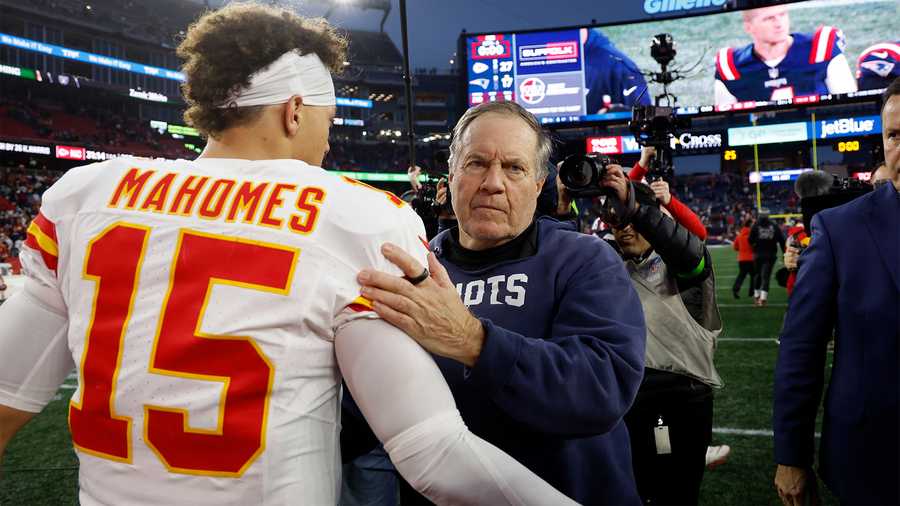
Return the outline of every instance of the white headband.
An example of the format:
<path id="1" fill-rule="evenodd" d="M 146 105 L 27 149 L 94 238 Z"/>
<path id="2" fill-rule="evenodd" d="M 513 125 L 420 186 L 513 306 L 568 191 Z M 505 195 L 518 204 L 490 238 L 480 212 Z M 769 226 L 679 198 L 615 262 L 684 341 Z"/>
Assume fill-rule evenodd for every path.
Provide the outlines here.
<path id="1" fill-rule="evenodd" d="M 330 106 L 336 104 L 334 87 L 330 72 L 314 52 L 301 56 L 298 50 L 291 50 L 251 76 L 249 86 L 239 90 L 237 94 L 228 99 L 220 108 L 283 104 L 295 95 L 302 96 L 304 104 L 315 106 Z"/>

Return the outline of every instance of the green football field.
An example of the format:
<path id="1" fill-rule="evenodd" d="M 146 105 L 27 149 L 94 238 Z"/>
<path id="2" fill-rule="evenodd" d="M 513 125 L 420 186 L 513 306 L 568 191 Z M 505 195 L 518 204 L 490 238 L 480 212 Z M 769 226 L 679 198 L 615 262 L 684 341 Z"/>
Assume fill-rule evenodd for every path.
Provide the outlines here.
<path id="1" fill-rule="evenodd" d="M 740 300 L 733 300 L 730 288 L 738 271 L 734 253 L 729 247 L 713 249 L 720 307 L 725 327 L 718 346 L 716 362 L 726 386 L 716 394 L 713 442 L 731 446 L 733 452 L 727 463 L 706 474 L 702 488 L 701 505 L 772 505 L 780 503 L 772 485 L 774 473 L 771 416 L 772 383 L 777 350 L 774 339 L 780 330 L 786 305 L 786 292 L 773 281 L 769 307 L 755 309 L 746 295 L 746 284 Z M 76 380 L 71 376 L 53 402 L 12 441 L 3 460 L 0 482 L 0 505 L 77 504 L 77 461 L 70 442 L 66 422 L 67 405 Z M 826 497 L 825 504 L 837 504 L 832 498 Z"/>

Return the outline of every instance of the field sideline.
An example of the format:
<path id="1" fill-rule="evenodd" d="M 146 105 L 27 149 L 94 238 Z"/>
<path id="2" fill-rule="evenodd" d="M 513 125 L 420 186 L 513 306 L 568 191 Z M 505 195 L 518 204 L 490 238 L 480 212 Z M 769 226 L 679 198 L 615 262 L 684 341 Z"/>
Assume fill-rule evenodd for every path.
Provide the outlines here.
<path id="1" fill-rule="evenodd" d="M 772 382 L 777 350 L 774 339 L 780 330 L 786 305 L 786 293 L 773 279 L 769 307 L 755 309 L 746 295 L 746 284 L 739 300 L 733 299 L 730 289 L 738 270 L 735 256 L 730 247 L 714 247 L 712 251 L 717 279 L 717 294 L 725 327 L 716 356 L 716 363 L 726 387 L 716 393 L 713 444 L 729 444 L 733 450 L 728 463 L 706 474 L 701 492 L 701 504 L 713 506 L 742 505 L 775 505 L 780 503 L 772 485 L 774 470 L 771 425 Z M 76 379 L 71 375 L 57 395 L 55 400 L 12 441 L 3 460 L 0 481 L 0 505 L 77 505 L 77 462 L 69 438 L 66 421 L 67 402 L 74 389 Z M 827 493 L 823 504 L 838 504 Z"/>

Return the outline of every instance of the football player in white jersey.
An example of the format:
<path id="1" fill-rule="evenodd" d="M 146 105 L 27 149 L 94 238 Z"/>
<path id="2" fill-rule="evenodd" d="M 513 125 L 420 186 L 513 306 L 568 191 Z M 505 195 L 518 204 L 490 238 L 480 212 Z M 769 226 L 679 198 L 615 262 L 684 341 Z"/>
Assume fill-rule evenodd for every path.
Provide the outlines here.
<path id="1" fill-rule="evenodd" d="M 398 271 L 381 255 L 384 242 L 396 244 L 436 271 L 441 267 L 425 249 L 422 221 L 397 197 L 320 169 L 336 106 L 330 71 L 342 68 L 346 44 L 326 22 L 304 19 L 283 10 L 251 4 L 234 4 L 203 16 L 190 29 L 178 52 L 185 59 L 187 119 L 210 138 L 205 152 L 195 161 L 122 158 L 72 169 L 45 193 L 39 215 L 32 221 L 21 257 L 27 280 L 25 288 L 0 308 L 0 455 L 13 434 L 48 403 L 72 367 L 80 379 L 69 406 L 69 426 L 80 463 L 79 480 L 81 505 L 108 504 L 336 504 L 340 478 L 338 440 L 341 375 L 401 474 L 433 502 L 459 504 L 563 504 L 572 502 L 503 452 L 468 432 L 447 386 L 430 356 L 405 334 L 379 319 L 359 293 L 356 275 L 363 268 Z M 433 282 L 426 271 L 409 283 Z"/>

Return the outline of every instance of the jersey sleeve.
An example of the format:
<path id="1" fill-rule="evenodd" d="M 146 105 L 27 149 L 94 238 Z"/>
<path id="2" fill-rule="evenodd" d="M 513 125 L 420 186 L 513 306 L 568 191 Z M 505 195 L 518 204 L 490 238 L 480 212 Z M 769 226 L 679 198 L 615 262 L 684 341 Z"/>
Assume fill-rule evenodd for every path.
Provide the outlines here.
<path id="1" fill-rule="evenodd" d="M 734 52 L 735 54 L 734 48 L 728 47 L 718 49 L 716 54 L 715 61 L 716 74 L 715 75 L 717 81 L 725 82 L 728 81 L 734 81 L 740 79 L 740 74 L 735 63 Z"/>
<path id="2" fill-rule="evenodd" d="M 436 504 L 544 505 L 567 505 L 575 503 L 504 452 L 470 432 L 462 420 L 450 390 L 439 369 L 427 352 L 400 330 L 382 321 L 361 321 L 343 327 L 336 341 L 336 355 L 347 384 L 371 428 L 384 445 L 398 471 L 416 489 Z"/>
<path id="3" fill-rule="evenodd" d="M 59 283 L 57 273 L 59 257 L 59 248 L 55 223 L 44 214 L 47 206 L 42 206 L 41 210 L 28 227 L 24 244 L 20 252 L 20 260 L 25 276 L 43 286 L 57 288 Z"/>
<path id="4" fill-rule="evenodd" d="M 75 368 L 67 343 L 68 320 L 64 308 L 57 307 L 54 289 L 40 285 L 32 278 L 26 280 L 25 288 L 14 295 L 0 307 L 0 404 L 24 411 L 38 413 L 49 403 L 69 372 Z"/>
<path id="5" fill-rule="evenodd" d="M 393 243 L 415 258 L 423 267 L 427 266 L 427 256 L 429 251 L 424 224 L 407 204 L 395 209 L 391 216 L 393 224 L 381 233 L 366 237 L 362 246 L 364 250 L 364 261 L 357 266 L 360 270 L 368 268 L 403 277 L 402 271 L 396 266 L 385 258 L 381 251 L 382 245 L 387 242 Z M 343 326 L 352 321 L 362 318 L 380 318 L 372 309 L 370 301 L 359 295 L 357 284 L 355 296 L 350 303 L 338 308 L 333 329 L 335 333 Z"/>
<path id="6" fill-rule="evenodd" d="M 814 32 L 810 51 L 809 60 L 810 64 L 829 62 L 838 56 L 843 54 L 846 44 L 845 38 L 842 30 L 832 26 L 822 25 Z"/>

